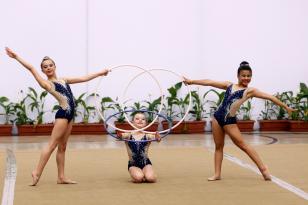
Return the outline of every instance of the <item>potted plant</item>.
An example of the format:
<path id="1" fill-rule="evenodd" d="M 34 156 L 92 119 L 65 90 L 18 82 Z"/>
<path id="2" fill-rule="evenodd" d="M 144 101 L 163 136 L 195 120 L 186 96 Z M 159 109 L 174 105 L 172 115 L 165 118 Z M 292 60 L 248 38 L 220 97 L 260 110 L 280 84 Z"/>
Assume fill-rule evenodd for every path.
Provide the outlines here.
<path id="1" fill-rule="evenodd" d="M 201 133 L 205 132 L 205 129 L 206 121 L 202 120 L 206 118 L 205 113 L 205 103 L 200 96 L 197 91 L 193 91 L 191 92 L 192 100 L 192 106 L 190 111 L 189 112 L 193 118 L 191 122 L 191 120 L 186 122 L 186 123 L 188 127 L 188 133 Z M 204 94 L 203 98 L 203 100 L 205 96 Z"/>
<path id="2" fill-rule="evenodd" d="M 265 103 L 264 110 L 261 111 L 261 115 L 260 115 L 262 120 L 259 120 L 260 126 L 260 131 L 288 131 L 289 129 L 289 122 L 287 119 L 287 114 L 284 108 L 281 107 L 268 100 L 265 100 Z M 293 92 L 289 91 L 288 92 L 278 93 L 275 96 L 281 101 L 287 104 L 289 104 L 288 100 L 293 94 Z"/>
<path id="3" fill-rule="evenodd" d="M 0 98 L 0 107 L 4 108 L 2 109 L 4 110 L 2 115 L 4 116 L 4 124 L 1 124 L 0 127 L 0 136 L 10 136 L 12 131 L 12 125 L 10 123 L 9 119 L 14 113 L 14 104 L 11 102 L 10 102 L 8 98 L 4 96 L 3 96 L 1 97 Z"/>
<path id="4" fill-rule="evenodd" d="M 14 122 L 17 124 L 18 128 L 18 133 L 20 136 L 31 135 L 50 135 L 53 127 L 53 124 L 43 124 L 43 116 L 45 112 L 44 108 L 45 102 L 45 97 L 49 94 L 45 91 L 40 92 L 42 93 L 38 93 L 34 88 L 30 87 L 27 89 L 29 90 L 25 97 L 19 102 L 14 104 L 14 110 L 16 118 L 15 118 Z M 30 108 L 31 113 L 35 113 L 36 115 L 35 119 L 34 120 L 28 117 L 28 112 L 27 108 Z M 20 92 L 23 93 L 23 91 Z"/>
<path id="5" fill-rule="evenodd" d="M 34 125 L 30 128 L 28 129 L 32 129 L 32 135 L 50 135 L 52 131 L 53 127 L 53 123 L 44 123 L 43 120 L 43 116 L 46 112 L 44 108 L 45 108 L 45 99 L 48 93 L 47 91 L 43 91 L 40 93 L 36 92 L 34 88 L 30 87 L 29 86 L 29 91 L 27 95 L 27 99 L 28 98 L 30 102 L 28 106 L 30 109 L 32 113 L 36 112 L 36 117 L 34 121 Z"/>
<path id="6" fill-rule="evenodd" d="M 115 119 L 117 119 L 114 123 L 116 127 L 121 129 L 128 130 L 133 130 L 136 129 L 132 127 L 127 121 L 124 115 L 124 112 L 122 112 L 122 108 L 121 108 L 119 103 L 117 102 L 115 102 L 114 105 L 114 110 L 117 112 L 121 112 L 117 115 L 119 116 Z M 145 109 L 145 107 L 139 102 L 134 102 L 132 107 L 131 105 L 129 108 L 129 110 L 132 110 L 132 112 L 127 112 L 125 113 L 126 115 L 131 117 L 132 116 L 139 110 Z M 126 110 L 127 107 L 125 106 L 124 110 Z"/>
<path id="7" fill-rule="evenodd" d="M 86 97 L 86 93 L 82 93 L 76 100 L 75 98 L 76 108 L 76 112 L 73 120 L 76 122 L 76 119 L 79 115 L 81 119 L 81 122 L 73 124 L 72 130 L 71 134 L 75 135 L 86 134 L 91 134 L 89 135 L 96 134 L 106 134 L 106 132 L 105 128 L 102 123 L 89 123 L 90 118 L 95 118 L 95 107 L 88 104 L 89 99 L 93 97 L 95 94 L 93 93 Z"/>
<path id="8" fill-rule="evenodd" d="M 243 104 L 242 105 L 239 110 L 238 119 L 238 120 L 237 124 L 240 130 L 240 131 L 249 132 L 253 131 L 254 122 L 256 121 L 252 120 L 251 119 L 251 109 L 252 111 L 251 101 L 249 100 Z"/>
<path id="9" fill-rule="evenodd" d="M 13 104 L 14 112 L 15 119 L 12 121 L 17 125 L 18 129 L 18 135 L 22 136 L 29 135 L 33 135 L 33 134 L 35 131 L 34 124 L 34 120 L 28 117 L 27 110 L 26 99 L 27 101 L 28 96 L 24 96 L 19 102 Z M 21 91 L 21 94 L 23 94 L 23 91 Z"/>
<path id="10" fill-rule="evenodd" d="M 105 113 L 109 111 L 107 110 L 113 110 L 113 104 L 114 102 L 111 97 L 102 97 L 100 103 L 100 111 L 99 111 L 104 118 L 106 118 Z M 100 118 L 99 122 L 102 123 L 104 123 L 102 118 Z"/>
<path id="11" fill-rule="evenodd" d="M 178 92 L 181 88 L 182 86 L 182 82 L 179 82 L 169 88 L 168 87 L 169 96 L 166 97 L 167 103 L 167 105 L 164 104 L 164 110 L 167 117 L 171 121 L 173 126 L 179 122 L 177 119 L 183 117 L 185 109 L 188 104 L 189 100 L 189 95 L 187 95 L 183 98 L 178 97 Z M 182 123 L 181 123 L 170 132 L 174 134 L 187 133 L 187 126 L 184 120 Z M 164 130 L 168 129 L 169 128 L 169 124 L 167 121 L 163 121 L 162 123 Z"/>
<path id="12" fill-rule="evenodd" d="M 108 120 L 108 124 L 114 123 L 114 126 L 120 129 L 128 130 L 132 130 L 134 129 L 126 120 L 123 110 L 128 110 L 126 109 L 129 107 L 125 106 L 124 105 L 123 109 L 118 101 L 118 98 L 116 98 L 116 100 L 111 99 L 110 97 L 107 97 L 102 99 L 101 106 L 102 113 L 104 113 L 108 110 L 112 111 L 114 113 L 107 112 L 108 114 L 115 115 L 110 119 Z M 131 109 L 139 110 L 140 109 L 144 109 L 144 105 L 143 107 L 139 102 L 135 102 Z M 128 112 L 125 114 L 131 116 L 133 113 L 134 112 L 128 113 Z M 125 101 L 124 104 L 128 101 Z"/>
<path id="13" fill-rule="evenodd" d="M 97 112 L 100 112 L 100 115 L 102 115 L 102 117 L 106 118 L 106 111 L 110 115 L 109 110 L 113 110 L 114 109 L 113 104 L 114 102 L 112 98 L 110 97 L 102 97 L 100 101 L 100 110 Z M 107 133 L 106 127 L 105 127 L 103 119 L 100 117 L 99 121 L 100 129 L 103 133 Z M 110 124 L 110 121 L 109 122 Z"/>
<path id="14" fill-rule="evenodd" d="M 149 111 L 147 117 L 148 122 L 151 123 L 154 119 L 156 117 L 155 114 L 154 113 L 159 113 L 158 112 L 158 107 L 161 103 L 161 97 L 156 98 L 158 99 L 151 100 L 151 95 L 150 97 L 149 95 L 150 99 L 146 101 L 143 101 L 147 104 L 144 106 L 145 110 Z M 157 119 L 157 122 L 154 122 L 150 127 L 145 130 L 147 131 L 151 131 L 153 132 L 158 130 L 159 120 L 159 116 Z M 151 112 L 155 112 L 153 113 Z"/>
<path id="15" fill-rule="evenodd" d="M 305 83 L 300 83 L 300 90 L 296 97 L 291 98 L 292 105 L 296 110 L 297 108 L 297 112 L 292 113 L 292 119 L 290 122 L 290 131 L 296 132 L 303 131 L 308 131 L 308 89 Z"/>

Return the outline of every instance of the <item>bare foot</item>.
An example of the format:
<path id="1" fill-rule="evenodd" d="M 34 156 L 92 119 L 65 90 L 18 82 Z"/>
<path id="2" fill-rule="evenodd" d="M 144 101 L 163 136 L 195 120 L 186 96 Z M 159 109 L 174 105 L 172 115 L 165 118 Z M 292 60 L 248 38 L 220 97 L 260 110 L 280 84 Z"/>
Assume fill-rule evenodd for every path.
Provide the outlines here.
<path id="1" fill-rule="evenodd" d="M 57 184 L 77 184 L 77 182 L 69 179 L 58 179 L 57 182 Z"/>
<path id="2" fill-rule="evenodd" d="M 33 171 L 31 175 L 33 180 L 32 182 L 33 183 L 29 185 L 32 186 L 36 186 L 39 181 L 40 177 L 40 175 L 39 177 L 35 171 Z"/>
<path id="3" fill-rule="evenodd" d="M 140 180 L 131 179 L 131 182 L 134 183 L 138 184 L 141 183 L 145 182 L 145 180 L 144 179 Z"/>
<path id="4" fill-rule="evenodd" d="M 261 170 L 261 173 L 265 181 L 271 181 L 271 176 L 267 167 L 265 167 L 265 168 Z"/>
<path id="5" fill-rule="evenodd" d="M 212 181 L 221 180 L 221 177 L 219 176 L 214 176 L 216 175 L 213 176 L 208 178 L 208 181 Z"/>

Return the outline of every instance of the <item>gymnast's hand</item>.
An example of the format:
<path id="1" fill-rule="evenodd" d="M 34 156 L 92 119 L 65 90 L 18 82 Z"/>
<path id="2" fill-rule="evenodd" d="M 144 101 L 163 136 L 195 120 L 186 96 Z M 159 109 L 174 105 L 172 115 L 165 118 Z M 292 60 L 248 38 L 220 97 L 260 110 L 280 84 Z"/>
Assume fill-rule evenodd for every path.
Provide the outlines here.
<path id="1" fill-rule="evenodd" d="M 10 49 L 11 48 L 5 47 L 6 52 L 9 57 L 16 59 L 17 58 L 17 54 Z"/>
<path id="2" fill-rule="evenodd" d="M 155 138 L 157 142 L 160 142 L 161 141 L 161 137 L 159 133 L 160 132 L 156 132 L 155 134 Z"/>
<path id="3" fill-rule="evenodd" d="M 294 108 L 287 107 L 286 109 L 288 113 L 289 118 L 291 118 L 293 112 L 299 111 L 296 109 L 292 109 Z"/>
<path id="4" fill-rule="evenodd" d="M 191 85 L 192 84 L 192 80 L 189 79 L 183 76 L 183 83 L 186 85 Z"/>
<path id="5" fill-rule="evenodd" d="M 122 138 L 122 133 L 120 131 L 116 130 L 116 134 L 121 140 Z"/>
<path id="6" fill-rule="evenodd" d="M 105 69 L 104 69 L 98 74 L 101 76 L 107 76 L 110 71 L 111 70 Z"/>

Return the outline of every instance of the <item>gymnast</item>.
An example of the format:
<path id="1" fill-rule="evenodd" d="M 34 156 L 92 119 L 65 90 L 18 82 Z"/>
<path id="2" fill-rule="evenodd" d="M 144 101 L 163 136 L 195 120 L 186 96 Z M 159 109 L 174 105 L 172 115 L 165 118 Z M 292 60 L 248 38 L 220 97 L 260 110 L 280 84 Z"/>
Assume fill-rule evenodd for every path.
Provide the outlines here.
<path id="1" fill-rule="evenodd" d="M 64 171 L 65 159 L 65 153 L 68 139 L 72 129 L 72 125 L 76 107 L 73 94 L 70 88 L 69 84 L 73 84 L 77 83 L 86 82 L 100 76 L 106 76 L 110 70 L 104 69 L 98 72 L 81 77 L 65 78 L 58 78 L 56 74 L 56 66 L 54 61 L 48 57 L 44 57 L 41 63 L 41 71 L 47 76 L 47 80 L 42 77 L 32 65 L 25 61 L 9 48 L 5 48 L 7 55 L 17 61 L 28 70 L 29 70 L 40 86 L 54 96 L 59 103 L 60 107 L 55 115 L 55 120 L 53 129 L 47 146 L 43 148 L 37 166 L 32 173 L 32 181 L 31 185 L 34 186 L 38 183 L 44 168 L 48 161 L 53 151 L 57 148 L 56 160 L 58 171 L 58 175 L 57 184 L 76 184 L 77 182 L 65 177 Z"/>
<path id="2" fill-rule="evenodd" d="M 250 98 L 255 97 L 270 100 L 276 104 L 286 109 L 289 115 L 295 110 L 289 107 L 274 96 L 263 92 L 255 88 L 248 87 L 252 77 L 252 70 L 248 62 L 245 61 L 241 62 L 237 72 L 238 81 L 237 85 L 227 81 L 216 81 L 208 79 L 198 80 L 192 80 L 184 77 L 184 83 L 190 85 L 194 84 L 197 85 L 210 86 L 226 90 L 223 101 L 214 114 L 212 121 L 212 128 L 215 145 L 215 149 L 214 162 L 215 172 L 213 176 L 208 178 L 209 181 L 221 180 L 221 172 L 225 134 L 229 135 L 234 144 L 246 153 L 253 161 L 257 166 L 265 180 L 271 180 L 271 176 L 268 169 L 264 164 L 255 149 L 245 142 L 237 125 L 236 114 L 237 111 L 244 102 Z"/>
<path id="3" fill-rule="evenodd" d="M 156 134 L 146 134 L 142 131 L 133 131 L 131 132 L 117 132 L 117 136 L 122 139 L 128 139 L 125 142 L 128 154 L 129 159 L 128 164 L 128 171 L 132 179 L 132 182 L 137 183 L 147 182 L 151 183 L 155 183 L 157 179 L 154 172 L 151 161 L 148 156 L 148 150 L 151 143 L 152 142 L 144 140 L 155 140 L 159 142 L 161 139 L 160 135 L 157 131 Z M 132 122 L 135 127 L 139 129 L 145 127 L 147 124 L 147 120 L 145 114 L 142 112 L 134 113 Z"/>

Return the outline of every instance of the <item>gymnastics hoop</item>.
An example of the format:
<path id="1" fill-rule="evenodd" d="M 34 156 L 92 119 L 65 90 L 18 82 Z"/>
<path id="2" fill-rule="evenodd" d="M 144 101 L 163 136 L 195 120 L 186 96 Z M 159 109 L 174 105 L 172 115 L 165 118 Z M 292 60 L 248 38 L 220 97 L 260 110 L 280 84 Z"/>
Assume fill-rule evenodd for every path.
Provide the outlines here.
<path id="1" fill-rule="evenodd" d="M 160 113 L 163 107 L 164 98 L 163 95 L 161 86 L 158 81 L 153 74 L 148 71 L 145 69 L 135 65 L 120 65 L 118 66 L 112 67 L 112 68 L 108 70 L 111 71 L 119 68 L 128 67 L 132 67 L 137 68 L 144 71 L 141 73 L 147 73 L 154 79 L 160 90 L 161 97 L 161 101 L 160 108 L 158 113 Z M 153 124 L 154 124 L 158 117 L 158 115 L 156 115 L 156 117 L 152 120 L 153 121 L 146 126 L 147 127 L 140 128 L 136 128 L 133 126 L 134 129 L 132 130 L 127 130 L 118 128 L 110 123 L 106 124 L 116 130 L 124 132 L 138 131 L 142 131 L 146 129 L 152 125 Z M 95 104 L 96 110 L 103 121 L 105 122 L 106 120 L 103 115 L 100 111 L 98 104 L 97 95 L 97 91 L 101 83 L 102 77 L 100 78 L 94 93 Z M 124 103 L 120 103 L 120 106 L 123 111 L 124 111 L 122 104 Z M 151 132 L 143 131 L 146 133 L 153 134 L 153 132 Z M 128 122 L 131 126 L 131 123 L 129 119 Z M 126 119 L 128 119 L 126 115 L 124 114 Z"/>
<path id="2" fill-rule="evenodd" d="M 183 76 L 178 74 L 173 71 L 165 69 L 159 68 L 157 69 L 150 69 L 141 73 L 140 73 L 133 78 L 126 87 L 125 92 L 124 90 L 123 97 L 122 96 L 123 100 L 125 96 L 128 88 L 133 81 L 138 77 L 146 72 L 158 71 L 162 71 L 169 72 L 183 79 Z M 188 85 L 185 85 L 188 91 L 189 95 L 189 104 L 185 113 L 182 119 L 177 123 L 169 129 L 163 130 L 159 132 L 160 134 L 165 132 L 169 132 L 167 133 L 171 132 L 167 130 L 173 129 L 180 125 L 180 123 L 182 123 L 188 114 L 191 106 L 191 101 L 192 96 L 191 95 L 191 91 Z M 127 121 L 133 128 L 137 129 L 130 121 L 125 113 L 125 112 L 123 113 Z M 146 132 L 151 134 L 154 132 Z M 124 110 L 123 107 L 122 108 L 121 106 L 122 110 Z M 160 114 L 160 111 L 157 113 Z M 123 105 L 122 103 L 121 105 Z"/>
<path id="3" fill-rule="evenodd" d="M 121 113 L 134 112 L 140 112 L 144 113 L 145 112 L 155 114 L 160 117 L 164 118 L 167 122 L 168 121 L 169 128 L 171 128 L 172 124 L 171 120 L 167 117 L 159 113 L 153 112 L 155 111 L 141 110 L 137 110 L 131 109 L 133 110 L 126 110 L 115 113 L 111 115 L 106 118 L 106 121 L 104 121 L 104 125 L 108 134 L 118 140 L 123 141 L 127 141 L 142 142 L 146 142 L 157 141 L 156 139 L 148 140 L 136 140 L 124 139 L 117 136 L 116 134 L 109 132 L 108 127 L 108 123 L 107 123 L 111 118 L 116 116 L 117 115 Z M 168 129 L 168 132 L 164 132 L 166 133 L 162 135 L 161 138 L 162 139 L 168 135 L 170 133 L 171 129 Z M 132 131 L 136 132 L 135 130 Z M 156 133 L 155 131 L 154 133 Z"/>

